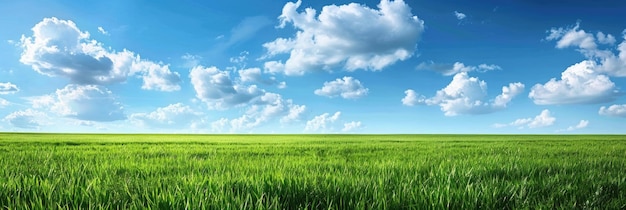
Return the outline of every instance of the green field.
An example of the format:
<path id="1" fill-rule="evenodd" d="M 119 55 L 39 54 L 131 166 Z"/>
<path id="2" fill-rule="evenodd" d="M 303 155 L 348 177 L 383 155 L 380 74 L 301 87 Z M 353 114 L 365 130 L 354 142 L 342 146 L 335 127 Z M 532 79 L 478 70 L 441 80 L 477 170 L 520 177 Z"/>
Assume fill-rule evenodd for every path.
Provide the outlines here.
<path id="1" fill-rule="evenodd" d="M 98 135 L 20 134 L 0 133 L 0 209 L 78 209 L 291 209 L 517 209 L 521 208 L 566 209 L 626 209 L 626 136 L 607 136 L 587 135 L 575 136 L 541 135 L 537 136 L 469 135 Z"/>

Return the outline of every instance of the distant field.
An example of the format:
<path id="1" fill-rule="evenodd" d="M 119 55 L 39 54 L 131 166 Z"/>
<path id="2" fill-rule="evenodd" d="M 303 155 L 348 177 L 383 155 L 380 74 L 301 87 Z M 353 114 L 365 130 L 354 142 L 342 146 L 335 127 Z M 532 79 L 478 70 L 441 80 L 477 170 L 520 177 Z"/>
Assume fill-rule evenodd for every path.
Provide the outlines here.
<path id="1" fill-rule="evenodd" d="M 88 135 L 0 133 L 0 207 L 4 209 L 54 209 L 58 208 L 109 209 L 143 208 L 162 209 L 453 209 L 516 209 L 520 208 L 567 209 L 626 209 L 626 136 L 602 136 L 592 135 L 570 136 L 547 135 L 543 136 L 469 135 Z"/>

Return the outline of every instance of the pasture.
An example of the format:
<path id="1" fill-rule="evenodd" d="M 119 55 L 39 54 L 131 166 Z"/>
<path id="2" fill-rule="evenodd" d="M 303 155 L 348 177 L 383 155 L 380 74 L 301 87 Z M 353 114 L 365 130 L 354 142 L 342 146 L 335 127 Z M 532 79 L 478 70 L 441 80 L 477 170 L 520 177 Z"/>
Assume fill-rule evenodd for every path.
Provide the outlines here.
<path id="1" fill-rule="evenodd" d="M 0 133 L 0 208 L 7 209 L 216 209 L 518 209 L 522 208 L 565 209 L 626 209 L 626 136 L 612 135 L 344 135 L 152 135 Z"/>

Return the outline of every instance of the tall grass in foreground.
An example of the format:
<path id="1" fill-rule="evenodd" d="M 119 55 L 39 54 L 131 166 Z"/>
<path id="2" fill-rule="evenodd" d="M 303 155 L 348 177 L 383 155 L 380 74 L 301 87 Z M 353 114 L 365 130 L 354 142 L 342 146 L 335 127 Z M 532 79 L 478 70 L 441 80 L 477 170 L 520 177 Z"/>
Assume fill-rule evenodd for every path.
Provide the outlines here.
<path id="1" fill-rule="evenodd" d="M 332 209 L 510 209 L 527 208 L 560 209 L 626 209 L 626 136 L 521 136 L 353 135 L 335 135 L 236 136 L 150 135 L 82 135 L 0 134 L 0 207 L 8 209 L 75 209 L 79 208 L 98 209 Z"/>

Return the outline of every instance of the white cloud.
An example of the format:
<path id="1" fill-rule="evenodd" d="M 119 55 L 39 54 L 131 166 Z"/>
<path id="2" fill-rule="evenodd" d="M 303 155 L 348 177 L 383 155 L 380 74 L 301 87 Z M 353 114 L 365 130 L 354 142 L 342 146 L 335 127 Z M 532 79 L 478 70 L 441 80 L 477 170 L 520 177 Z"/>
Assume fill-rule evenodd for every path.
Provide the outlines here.
<path id="1" fill-rule="evenodd" d="M 584 104 L 599 103 L 612 101 L 620 94 L 614 84 L 607 76 L 594 72 L 595 64 L 591 61 L 583 61 L 567 68 L 561 75 L 561 80 L 557 80 L 553 78 L 545 84 L 537 84 L 533 86 L 529 94 L 529 98 L 533 99 L 534 103 L 543 105 L 552 104 Z"/>
<path id="2" fill-rule="evenodd" d="M 100 33 L 104 35 L 109 35 L 109 32 L 104 29 L 104 28 L 100 26 L 97 28 Z"/>
<path id="3" fill-rule="evenodd" d="M 206 103 L 209 108 L 216 109 L 224 109 L 248 103 L 253 99 L 262 95 L 264 91 L 255 85 L 247 86 L 235 83 L 231 80 L 229 72 L 225 71 L 222 71 L 215 67 L 196 66 L 191 71 L 189 75 L 192 84 L 196 92 L 196 97 Z"/>
<path id="4" fill-rule="evenodd" d="M 544 127 L 552 125 L 556 119 L 557 118 L 552 117 L 550 114 L 549 110 L 546 109 L 541 112 L 540 115 L 536 116 L 534 119 L 529 122 L 528 122 L 527 126 L 530 128 L 535 128 Z"/>
<path id="5" fill-rule="evenodd" d="M 620 77 L 626 77 L 626 35 L 624 35 L 624 41 L 618 45 L 617 50 L 620 52 L 616 55 L 612 53 L 606 53 L 606 55 L 600 57 L 602 65 L 597 69 L 598 72 L 605 73 L 611 76 Z M 602 54 L 601 52 L 597 54 Z"/>
<path id="6" fill-rule="evenodd" d="M 16 85 L 9 82 L 7 83 L 1 83 L 0 81 L 0 95 L 10 94 L 15 93 L 19 91 L 19 89 Z"/>
<path id="7" fill-rule="evenodd" d="M 416 68 L 422 70 L 430 70 L 438 72 L 446 76 L 454 75 L 458 73 L 465 72 L 470 72 L 475 71 L 480 72 L 484 72 L 496 70 L 501 70 L 500 66 L 492 64 L 481 64 L 477 66 L 467 66 L 463 63 L 459 62 L 455 62 L 454 64 L 448 64 L 436 63 L 432 62 L 423 62 L 419 64 Z"/>
<path id="8" fill-rule="evenodd" d="M 297 11 L 301 4 L 301 0 L 286 3 L 279 18 L 280 22 L 279 28 L 285 27 L 290 22 L 298 31 L 294 38 L 279 38 L 263 45 L 268 51 L 264 59 L 275 55 L 289 53 L 289 57 L 285 62 L 279 61 L 268 61 L 265 65 L 267 71 L 274 73 L 280 72 L 289 75 L 302 75 L 308 72 L 319 70 L 332 70 L 336 68 L 344 68 L 350 72 L 358 69 L 373 70 L 380 70 L 398 61 L 406 60 L 414 53 L 418 41 L 424 29 L 423 21 L 411 13 L 411 8 L 401 0 L 390 1 L 382 0 L 376 9 L 369 8 L 361 4 L 353 3 L 345 5 L 332 5 L 324 6 L 318 16 L 313 8 L 308 8 L 301 12 Z"/>
<path id="9" fill-rule="evenodd" d="M 324 132 L 330 130 L 332 130 L 332 124 L 337 121 L 341 113 L 342 112 L 337 112 L 332 115 L 328 114 L 330 113 L 325 113 L 321 115 L 316 116 L 312 119 L 306 122 L 306 125 L 304 131 L 307 132 L 317 132 L 319 131 Z"/>
<path id="10" fill-rule="evenodd" d="M 3 108 L 10 105 L 11 103 L 8 101 L 2 98 L 0 98 L 0 108 Z"/>
<path id="11" fill-rule="evenodd" d="M 252 104 L 243 116 L 231 120 L 231 128 L 234 130 L 248 130 L 256 127 L 266 122 L 279 118 L 281 123 L 288 123 L 300 121 L 307 106 L 294 104 L 291 99 L 284 100 L 281 95 L 274 93 L 266 93 L 258 99 L 253 106 Z"/>
<path id="12" fill-rule="evenodd" d="M 173 72 L 169 69 L 169 65 L 162 65 L 151 62 L 141 61 L 136 63 L 133 68 L 139 68 L 144 70 L 143 76 L 143 82 L 142 89 L 151 90 L 168 91 L 168 92 L 181 90 L 179 84 L 181 80 L 180 76 L 177 72 Z"/>
<path id="13" fill-rule="evenodd" d="M 40 126 L 45 124 L 47 116 L 45 113 L 31 109 L 24 110 L 18 111 L 8 114 L 3 120 L 15 127 L 29 129 L 39 129 Z"/>
<path id="14" fill-rule="evenodd" d="M 189 54 L 190 53 L 187 53 L 182 56 L 181 57 L 181 58 L 184 62 L 183 66 L 188 68 L 192 68 L 196 66 L 200 65 L 200 61 L 202 58 L 202 56 Z"/>
<path id="15" fill-rule="evenodd" d="M 584 120 L 580 120 L 580 121 L 577 125 L 573 126 L 570 126 L 565 130 L 570 131 L 586 128 L 588 126 L 589 122 L 590 121 Z"/>
<path id="16" fill-rule="evenodd" d="M 533 118 L 521 118 L 507 124 L 503 124 L 499 123 L 494 124 L 494 127 L 499 128 L 510 126 L 514 126 L 520 128 L 520 129 L 525 127 L 530 128 L 538 128 L 545 127 L 553 125 L 556 120 L 556 118 L 552 116 L 549 110 L 545 109 L 538 115 Z"/>
<path id="17" fill-rule="evenodd" d="M 226 118 L 220 118 L 220 119 L 215 121 L 211 123 L 211 131 L 215 133 L 224 133 L 225 129 L 225 128 L 228 124 L 229 120 Z"/>
<path id="18" fill-rule="evenodd" d="M 344 122 L 344 126 L 342 130 L 344 132 L 350 132 L 361 128 L 362 124 L 360 121 L 351 121 L 353 122 L 345 123 Z"/>
<path id="19" fill-rule="evenodd" d="M 317 95 L 331 97 L 335 97 L 340 96 L 346 99 L 357 99 L 366 96 L 368 93 L 369 89 L 365 88 L 360 82 L 360 81 L 351 77 L 344 77 L 342 78 L 337 78 L 336 80 L 324 83 L 324 85 L 321 89 L 317 89 L 313 92 Z"/>
<path id="20" fill-rule="evenodd" d="M 37 72 L 45 75 L 65 77 L 75 84 L 88 85 L 88 84 L 101 85 L 124 82 L 129 76 L 140 75 L 144 82 L 142 89 L 168 91 L 179 90 L 180 77 L 178 73 L 170 70 L 168 65 L 164 65 L 145 60 L 141 60 L 139 55 L 127 50 L 117 52 L 105 49 L 101 43 L 89 39 L 90 35 L 88 32 L 83 32 L 70 20 L 60 20 L 54 17 L 44 19 L 32 28 L 33 34 L 30 38 L 23 35 L 21 39 L 21 46 L 23 50 L 20 60 L 23 64 L 29 65 Z"/>
<path id="21" fill-rule="evenodd" d="M 469 77 L 467 72 L 462 72 L 455 75 L 449 85 L 435 93 L 437 94 L 429 99 L 422 96 L 418 96 L 414 91 L 410 90 L 405 91 L 406 96 L 402 101 L 404 105 L 412 106 L 416 104 L 435 105 L 439 106 L 446 116 L 455 116 L 461 114 L 484 114 L 493 112 L 505 108 L 511 100 L 523 91 L 524 85 L 520 83 L 512 83 L 502 88 L 502 93 L 493 100 L 484 100 L 487 96 L 487 83 L 475 77 Z"/>
<path id="22" fill-rule="evenodd" d="M 605 34 L 602 32 L 597 32 L 596 36 L 599 43 L 604 44 L 613 45 L 616 41 L 615 37 L 613 35 L 609 34 Z"/>
<path id="23" fill-rule="evenodd" d="M 195 121 L 200 120 L 203 113 L 194 111 L 193 109 L 180 103 L 172 104 L 165 107 L 161 107 L 152 112 L 148 113 L 139 113 L 131 114 L 129 118 L 133 122 L 146 127 L 161 128 L 171 129 L 180 128 L 189 128 Z"/>
<path id="24" fill-rule="evenodd" d="M 454 11 L 454 13 L 455 17 L 459 20 L 462 20 L 466 18 L 466 15 L 463 13 L 456 11 Z"/>
<path id="25" fill-rule="evenodd" d="M 524 87 L 525 87 L 522 83 L 516 82 L 518 83 L 510 83 L 509 86 L 503 86 L 502 89 L 502 93 L 496 97 L 493 103 L 494 108 L 495 107 L 506 107 L 507 104 L 516 96 L 520 94 L 524 91 Z"/>
<path id="26" fill-rule="evenodd" d="M 603 106 L 599 109 L 599 113 L 600 115 L 616 117 L 626 117 L 626 104 L 617 105 L 616 103 L 616 105 L 612 105 L 607 108 L 608 107 Z"/>
<path id="27" fill-rule="evenodd" d="M 593 34 L 587 33 L 583 30 L 579 30 L 579 23 L 577 23 L 576 26 L 569 28 L 553 28 L 549 31 L 549 35 L 545 38 L 550 41 L 553 40 L 557 40 L 556 47 L 561 49 L 573 46 L 579 47 L 580 49 L 589 50 L 593 50 L 597 49 L 597 45 L 594 38 Z"/>
<path id="28" fill-rule="evenodd" d="M 299 121 L 301 120 L 306 110 L 306 106 L 305 105 L 301 105 L 291 104 L 291 102 L 288 104 L 289 110 L 288 114 L 281 118 L 280 121 L 282 123 L 287 123 Z"/>
<path id="29" fill-rule="evenodd" d="M 403 105 L 410 106 L 414 106 L 420 103 L 421 100 L 423 100 L 423 96 L 421 99 L 418 99 L 418 95 L 415 91 L 411 89 L 407 89 L 405 92 L 405 97 L 401 100 L 403 104 Z"/>
<path id="30" fill-rule="evenodd" d="M 70 84 L 62 89 L 58 89 L 54 94 L 31 98 L 31 102 L 34 108 L 41 108 L 48 109 L 53 112 L 62 116 L 87 121 L 99 121 L 103 122 L 127 119 L 126 118 L 122 104 L 117 101 L 112 92 L 104 87 L 95 85 L 76 85 Z"/>
<path id="31" fill-rule="evenodd" d="M 282 82 L 279 82 L 277 86 L 279 89 L 283 89 L 287 88 L 287 83 L 284 81 L 280 81 Z"/>
<path id="32" fill-rule="evenodd" d="M 616 40 L 614 36 L 610 34 L 605 34 L 601 32 L 595 33 L 597 34 L 588 33 L 581 29 L 578 22 L 575 26 L 567 28 L 554 28 L 550 30 L 547 40 L 556 40 L 557 42 L 556 47 L 560 49 L 570 47 L 577 47 L 579 52 L 586 56 L 589 61 L 594 63 L 594 70 L 595 72 L 617 77 L 626 77 L 626 33 L 622 38 L 625 40 L 616 47 L 618 54 L 615 54 L 613 49 L 599 49 L 600 44 L 612 46 L 615 44 Z"/>
<path id="33" fill-rule="evenodd" d="M 240 80 L 244 83 L 258 83 L 266 85 L 277 85 L 277 87 L 281 89 L 286 87 L 286 82 L 278 82 L 275 77 L 263 78 L 261 71 L 261 69 L 257 68 L 248 68 L 246 69 L 242 69 L 237 71 L 240 77 Z"/>

